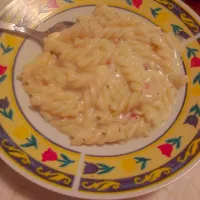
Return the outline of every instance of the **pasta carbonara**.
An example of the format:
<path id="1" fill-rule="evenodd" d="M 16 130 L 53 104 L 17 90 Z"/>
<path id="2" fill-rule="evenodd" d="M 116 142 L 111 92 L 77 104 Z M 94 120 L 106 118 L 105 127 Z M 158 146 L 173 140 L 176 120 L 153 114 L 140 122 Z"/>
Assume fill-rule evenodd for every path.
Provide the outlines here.
<path id="1" fill-rule="evenodd" d="M 94 12 L 90 15 L 78 18 L 77 22 L 74 26 L 59 33 L 54 33 L 45 38 L 45 43 L 44 52 L 40 55 L 32 62 L 24 66 L 23 71 L 19 77 L 26 91 L 30 97 L 31 106 L 37 109 L 43 117 L 61 132 L 67 134 L 71 139 L 73 145 L 80 145 L 84 144 L 89 145 L 95 144 L 102 145 L 106 143 L 123 142 L 131 138 L 135 138 L 148 136 L 149 132 L 154 128 L 163 124 L 169 116 L 171 107 L 174 103 L 178 91 L 186 82 L 186 76 L 181 73 L 180 64 L 175 50 L 176 48 L 177 40 L 172 36 L 163 32 L 160 28 L 144 20 L 131 15 L 116 12 L 116 10 L 105 5 L 100 5 L 95 8 Z"/>

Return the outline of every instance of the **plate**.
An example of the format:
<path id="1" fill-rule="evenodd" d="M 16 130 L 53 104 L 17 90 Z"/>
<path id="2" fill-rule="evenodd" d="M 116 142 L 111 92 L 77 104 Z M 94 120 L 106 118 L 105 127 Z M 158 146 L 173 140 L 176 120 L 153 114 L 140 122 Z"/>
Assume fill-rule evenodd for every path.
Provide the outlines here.
<path id="1" fill-rule="evenodd" d="M 67 195 L 89 199 L 122 199 L 142 195 L 163 187 L 181 176 L 194 166 L 199 161 L 200 137 L 200 40 L 196 40 L 190 43 L 184 48 L 181 56 L 183 65 L 182 71 L 189 76 L 189 82 L 180 92 L 179 99 L 168 122 L 160 129 L 155 130 L 150 138 L 129 141 L 125 144 L 105 145 L 101 147 L 96 146 L 90 147 L 85 146 L 77 147 L 71 146 L 68 137 L 59 133 L 56 129 L 44 122 L 40 115 L 30 110 L 28 98 L 16 78 L 23 65 L 35 57 L 42 49 L 38 44 L 28 39 L 26 40 L 20 37 L 0 32 L 0 148 L 0 156 L 5 162 L 22 175 L 34 182 L 50 190 Z M 45 30 L 53 24 L 64 20 L 74 21 L 76 17 L 84 14 L 91 13 L 99 0 L 15 0 L 0 12 L 0 19 L 5 21 L 40 30 Z M 161 27 L 163 31 L 168 32 L 187 38 L 200 32 L 200 18 L 188 7 L 180 1 L 176 0 L 100 0 L 105 3 L 116 8 L 121 12 L 127 12 L 144 18 Z"/>

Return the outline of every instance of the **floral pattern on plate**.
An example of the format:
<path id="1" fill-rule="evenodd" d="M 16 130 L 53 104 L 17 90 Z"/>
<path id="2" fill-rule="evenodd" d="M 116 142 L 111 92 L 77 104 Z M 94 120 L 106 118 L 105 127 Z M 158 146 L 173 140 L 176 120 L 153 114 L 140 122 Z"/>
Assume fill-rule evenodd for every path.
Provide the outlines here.
<path id="1" fill-rule="evenodd" d="M 183 59 L 190 80 L 187 87 L 185 102 L 181 111 L 179 118 L 166 133 L 149 145 L 134 152 L 129 152 L 125 155 L 103 156 L 98 156 L 84 155 L 81 162 L 80 153 L 63 147 L 52 142 L 47 138 L 44 137 L 26 122 L 22 114 L 14 97 L 12 85 L 12 74 L 17 51 L 20 47 L 23 41 L 17 37 L 1 32 L 0 35 L 0 141 L 2 149 L 2 153 L 15 164 L 21 165 L 19 168 L 25 176 L 31 172 L 30 176 L 35 178 L 44 186 L 49 188 L 47 182 L 51 184 L 56 191 L 59 186 L 64 187 L 63 193 L 68 194 L 68 189 L 75 188 L 76 196 L 88 198 L 88 192 L 95 193 L 98 199 L 100 193 L 108 193 L 115 194 L 124 192 L 124 199 L 127 194 L 133 196 L 139 191 L 145 190 L 147 185 L 150 187 L 156 185 L 160 187 L 167 178 L 173 177 L 175 173 L 185 169 L 191 160 L 195 161 L 199 151 L 200 138 L 199 125 L 200 109 L 199 105 L 200 87 L 200 46 L 197 41 L 187 46 L 184 52 Z M 175 1 L 151 0 L 146 1 L 138 0 L 104 0 L 108 4 L 130 10 L 144 16 L 153 22 L 163 27 L 163 31 L 173 31 L 175 35 L 179 35 L 185 38 L 192 36 L 200 31 L 199 22 L 191 14 Z M 89 0 L 46 0 L 42 1 L 36 0 L 34 1 L 26 1 L 26 7 L 23 3 L 15 1 L 0 13 L 0 19 L 21 25 L 31 27 L 35 27 L 40 23 L 56 14 L 68 9 L 92 4 Z M 77 179 L 81 181 L 79 185 L 73 185 L 78 170 L 81 171 Z M 168 19 L 171 22 L 164 27 L 163 20 Z"/>

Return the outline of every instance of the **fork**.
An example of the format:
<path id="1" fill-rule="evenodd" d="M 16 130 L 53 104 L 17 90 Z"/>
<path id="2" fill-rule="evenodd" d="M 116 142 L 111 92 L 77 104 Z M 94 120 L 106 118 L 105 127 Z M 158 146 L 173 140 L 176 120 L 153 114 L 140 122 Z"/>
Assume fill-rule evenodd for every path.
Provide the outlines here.
<path id="1" fill-rule="evenodd" d="M 64 29 L 69 28 L 75 24 L 76 23 L 67 21 L 57 23 L 51 27 L 47 30 L 43 32 L 38 31 L 28 28 L 19 26 L 15 24 L 10 23 L 2 21 L 0 21 L 0 30 L 11 33 L 23 36 L 23 37 L 27 36 L 32 38 L 38 42 L 43 46 L 44 46 L 44 41 L 43 39 L 49 35 L 49 34 L 57 32 L 61 32 Z"/>

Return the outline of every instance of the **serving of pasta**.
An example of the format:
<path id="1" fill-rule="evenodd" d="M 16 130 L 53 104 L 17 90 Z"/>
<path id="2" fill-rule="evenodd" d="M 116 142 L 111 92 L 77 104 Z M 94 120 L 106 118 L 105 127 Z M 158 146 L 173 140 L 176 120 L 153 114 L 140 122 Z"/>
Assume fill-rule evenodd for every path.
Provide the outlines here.
<path id="1" fill-rule="evenodd" d="M 115 9 L 105 5 L 100 5 L 95 8 L 93 13 L 87 16 L 79 17 L 76 24 L 70 28 L 58 33 L 50 34 L 44 41 L 45 43 L 44 52 L 37 57 L 33 62 L 25 65 L 23 70 L 19 77 L 25 90 L 30 97 L 31 106 L 41 113 L 44 119 L 54 126 L 61 132 L 68 135 L 71 139 L 73 145 L 90 145 L 95 144 L 102 145 L 106 143 L 120 143 L 128 140 L 132 138 L 139 138 L 148 136 L 151 130 L 160 126 L 168 119 L 175 101 L 179 89 L 187 83 L 187 77 L 181 71 L 181 65 L 177 53 L 178 40 L 169 33 L 165 33 L 158 27 L 142 19 L 130 14 L 118 13 Z"/>

